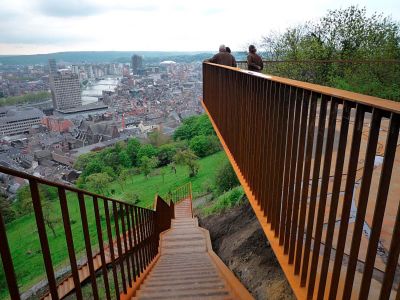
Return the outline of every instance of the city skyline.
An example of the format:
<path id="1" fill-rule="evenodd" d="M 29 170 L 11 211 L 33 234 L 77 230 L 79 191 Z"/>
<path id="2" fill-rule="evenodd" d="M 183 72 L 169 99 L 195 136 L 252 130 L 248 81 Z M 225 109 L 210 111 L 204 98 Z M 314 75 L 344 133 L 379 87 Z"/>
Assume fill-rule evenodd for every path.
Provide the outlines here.
<path id="1" fill-rule="evenodd" d="M 396 20 L 400 20 L 400 3 L 394 0 L 375 1 L 371 0 L 358 0 L 350 2 L 343 0 L 336 1 L 332 0 L 299 2 L 290 0 L 285 0 L 275 3 L 258 0 L 253 1 L 248 7 L 241 1 L 208 1 L 190 3 L 182 0 L 160 1 L 155 0 L 130 2 L 125 0 L 117 0 L 110 3 L 98 0 L 76 0 L 64 1 L 42 0 L 18 0 L 12 1 L 0 0 L 0 55 L 36 54 L 69 51 L 216 51 L 221 43 L 227 44 L 235 51 L 243 51 L 249 43 L 256 42 L 264 35 L 272 31 L 282 31 L 287 27 L 303 23 L 309 20 L 315 20 L 326 14 L 327 10 L 345 8 L 351 5 L 366 7 L 369 14 L 376 12 L 389 16 Z"/>

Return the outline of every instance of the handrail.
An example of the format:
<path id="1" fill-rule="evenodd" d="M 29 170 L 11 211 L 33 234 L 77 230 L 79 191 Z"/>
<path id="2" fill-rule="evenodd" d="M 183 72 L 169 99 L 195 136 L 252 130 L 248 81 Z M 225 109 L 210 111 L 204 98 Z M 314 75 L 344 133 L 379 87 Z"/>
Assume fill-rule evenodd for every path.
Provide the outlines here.
<path id="1" fill-rule="evenodd" d="M 399 180 L 392 172 L 395 162 L 400 123 L 400 103 L 317 85 L 204 62 L 203 67 L 203 105 L 240 180 L 288 280 L 298 298 L 311 298 L 348 299 L 355 297 L 362 299 L 387 299 L 398 287 L 400 274 L 397 268 L 400 250 L 400 210 L 397 185 L 390 186 L 392 178 Z M 383 163 L 377 166 L 375 160 L 378 144 L 384 154 Z M 370 228 L 368 233 L 364 233 L 366 226 Z"/>
<path id="2" fill-rule="evenodd" d="M 192 183 L 190 182 L 179 187 L 173 191 L 170 191 L 166 196 L 166 201 L 170 201 L 174 203 L 176 203 L 182 200 L 190 198 L 191 200 L 192 198 Z"/>
<path id="3" fill-rule="evenodd" d="M 90 280 L 93 299 L 99 299 L 98 287 L 96 280 L 96 272 L 100 271 L 103 278 L 106 299 L 118 298 L 122 295 L 127 295 L 135 282 L 154 259 L 158 252 L 159 234 L 170 227 L 173 216 L 174 205 L 165 201 L 159 196 L 155 197 L 154 209 L 145 208 L 73 187 L 54 182 L 15 170 L 0 166 L 0 173 L 6 174 L 28 180 L 30 188 L 35 219 L 48 285 L 48 293 L 43 292 L 42 299 L 61 299 L 73 291 L 77 299 L 84 299 L 81 284 L 86 278 Z M 53 259 L 53 254 L 46 228 L 46 224 L 39 185 L 44 185 L 57 188 L 61 215 L 69 261 L 71 269 L 71 274 L 60 281 L 55 274 Z M 4 220 L 0 210 L 0 253 L 4 268 L 9 293 L 12 299 L 21 299 L 18 277 L 12 257 L 13 247 L 10 247 Z M 74 246 L 74 240 L 79 237 L 74 233 L 71 222 L 72 217 L 82 220 L 82 226 L 86 259 L 84 265 L 79 266 L 77 255 L 81 255 Z M 74 193 L 77 201 L 78 215 L 72 215 L 71 205 L 75 205 L 73 199 L 67 199 L 66 191 Z M 97 239 L 94 244 L 90 235 L 93 231 L 97 233 Z M 112 266 L 110 275 L 107 266 Z M 112 295 L 112 284 L 116 295 Z"/>
<path id="4" fill-rule="evenodd" d="M 68 185 L 57 182 L 51 181 L 44 178 L 28 174 L 28 173 L 23 172 L 13 169 L 2 166 L 0 166 L 0 173 L 2 173 L 21 178 L 28 180 L 32 180 L 38 183 L 50 186 L 59 188 L 59 187 L 72 192 L 79 193 L 83 193 L 86 195 L 90 196 L 97 197 L 122 204 L 127 204 L 126 202 L 116 199 L 111 198 L 103 195 L 98 194 L 85 190 L 77 188 L 73 186 Z"/>
<path id="5" fill-rule="evenodd" d="M 310 59 L 304 60 L 269 60 L 263 59 L 263 63 L 266 64 L 272 64 L 291 63 L 295 64 L 308 63 L 325 64 L 330 63 L 343 63 L 360 64 L 381 63 L 385 63 L 383 64 L 392 63 L 399 63 L 400 65 L 400 60 L 394 59 L 386 59 L 378 60 L 380 59 L 368 60 L 338 60 L 340 59 L 332 60 L 308 60 Z M 239 64 L 247 64 L 247 61 L 243 60 L 241 60 L 236 62 Z"/>

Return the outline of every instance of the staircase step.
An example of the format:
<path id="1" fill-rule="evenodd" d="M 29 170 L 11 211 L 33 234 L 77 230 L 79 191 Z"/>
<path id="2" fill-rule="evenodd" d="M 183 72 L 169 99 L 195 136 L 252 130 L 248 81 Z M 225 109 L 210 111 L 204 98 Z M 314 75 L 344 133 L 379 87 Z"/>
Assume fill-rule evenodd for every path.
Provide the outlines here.
<path id="1" fill-rule="evenodd" d="M 157 287 L 145 286 L 143 285 L 140 289 L 141 291 L 162 292 L 164 292 L 185 290 L 189 289 L 187 285 L 183 285 L 165 286 Z M 226 287 L 224 283 L 220 282 L 213 282 L 211 283 L 201 283 L 193 284 L 189 287 L 195 289 L 213 289 L 211 290 L 219 289 L 223 289 Z"/>
<path id="2" fill-rule="evenodd" d="M 180 276 L 174 276 L 156 275 L 150 274 L 146 280 L 150 282 L 155 281 L 160 283 L 167 282 L 172 284 L 176 282 L 200 282 L 203 280 L 211 280 L 211 279 L 216 281 L 221 280 L 221 277 L 217 274 L 205 274 L 202 276 L 198 274 L 196 274 L 189 276 L 185 276 L 184 274 Z"/>
<path id="3" fill-rule="evenodd" d="M 137 294 L 139 299 L 183 299 L 181 298 L 190 299 L 210 299 L 206 297 L 214 297 L 214 299 L 224 299 L 221 297 L 226 297 L 230 296 L 229 290 L 191 290 L 189 289 L 184 291 L 172 291 L 167 293 L 149 292 L 142 292 L 139 290 Z"/>
<path id="4" fill-rule="evenodd" d="M 210 265 L 211 266 L 201 266 L 193 267 L 189 266 L 182 268 L 164 268 L 162 269 L 156 268 L 152 270 L 152 274 L 164 274 L 162 273 L 171 274 L 177 273 L 200 272 L 216 272 L 216 268 L 215 267 Z"/>

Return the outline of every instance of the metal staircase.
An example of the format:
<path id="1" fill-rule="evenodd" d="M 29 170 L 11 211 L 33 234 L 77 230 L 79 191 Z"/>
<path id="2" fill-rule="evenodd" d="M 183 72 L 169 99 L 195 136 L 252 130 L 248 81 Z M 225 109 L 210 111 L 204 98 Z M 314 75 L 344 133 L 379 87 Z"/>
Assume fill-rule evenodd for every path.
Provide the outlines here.
<path id="1" fill-rule="evenodd" d="M 160 257 L 136 292 L 136 296 L 132 299 L 238 299 L 253 299 L 251 295 L 218 258 L 212 250 L 208 231 L 199 227 L 197 218 L 192 217 L 192 210 L 191 199 L 187 198 L 175 205 L 175 217 L 172 221 L 171 228 L 161 234 L 160 241 Z"/>

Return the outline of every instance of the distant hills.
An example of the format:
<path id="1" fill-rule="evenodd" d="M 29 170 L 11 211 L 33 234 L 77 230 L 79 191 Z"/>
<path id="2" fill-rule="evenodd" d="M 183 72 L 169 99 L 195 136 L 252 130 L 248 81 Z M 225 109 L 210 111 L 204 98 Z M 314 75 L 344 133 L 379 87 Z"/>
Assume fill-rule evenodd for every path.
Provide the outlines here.
<path id="1" fill-rule="evenodd" d="M 0 55 L 0 63 L 7 65 L 24 65 L 47 64 L 49 58 L 54 58 L 60 63 L 128 63 L 133 54 L 137 54 L 143 57 L 145 63 L 158 63 L 164 60 L 172 60 L 178 62 L 190 62 L 201 61 L 212 56 L 213 52 L 174 52 L 152 51 L 78 51 L 76 52 L 62 52 L 45 54 L 23 55 Z M 237 60 L 241 60 L 245 58 L 245 53 L 239 53 L 234 53 Z"/>

